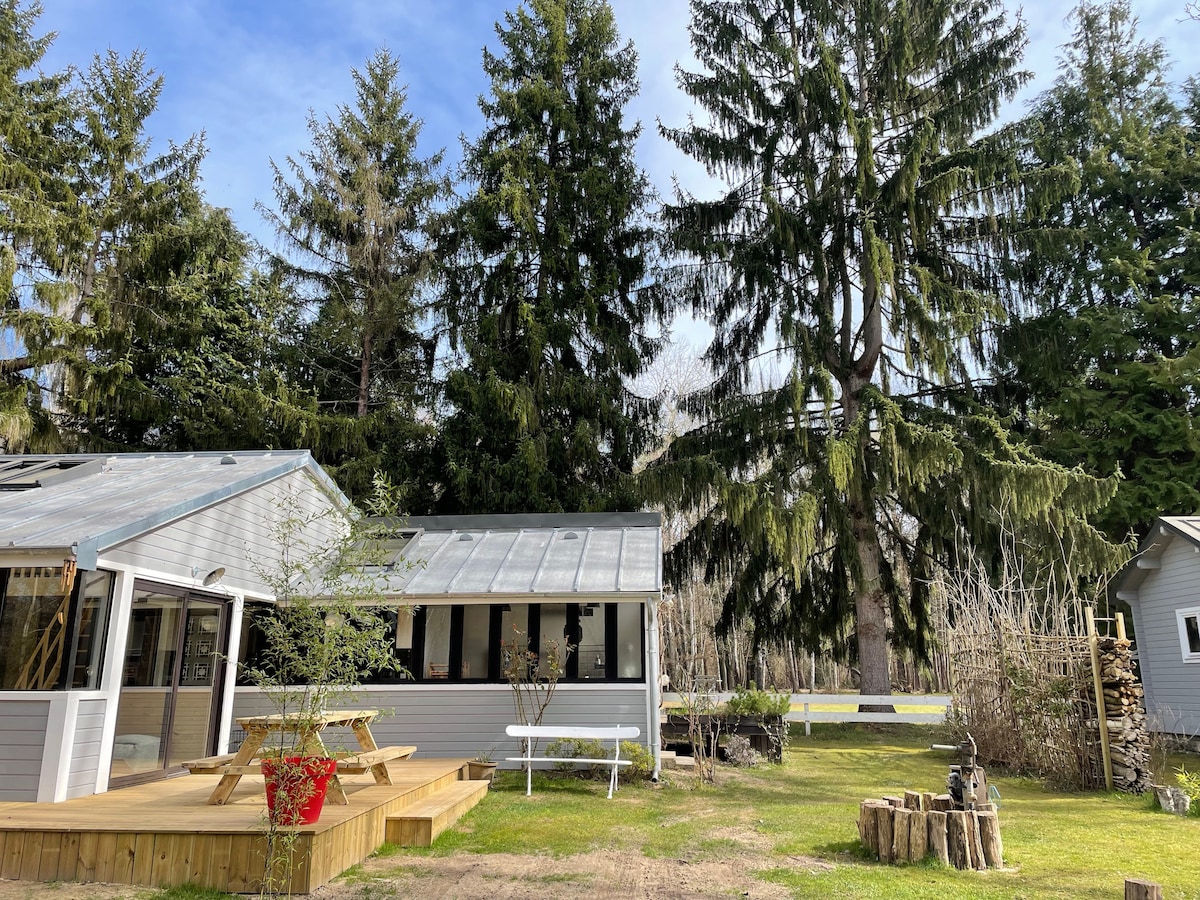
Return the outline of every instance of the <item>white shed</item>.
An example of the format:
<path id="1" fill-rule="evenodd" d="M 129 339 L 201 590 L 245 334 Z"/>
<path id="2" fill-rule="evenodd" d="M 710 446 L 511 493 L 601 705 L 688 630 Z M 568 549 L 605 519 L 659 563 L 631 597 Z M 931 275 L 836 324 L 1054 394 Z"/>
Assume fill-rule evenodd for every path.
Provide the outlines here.
<path id="1" fill-rule="evenodd" d="M 1117 599 L 1129 602 L 1133 615 L 1137 656 L 1145 689 L 1147 709 L 1156 730 L 1196 739 L 1200 737 L 1200 516 L 1174 517 L 1159 517 L 1134 558 L 1117 578 Z"/>

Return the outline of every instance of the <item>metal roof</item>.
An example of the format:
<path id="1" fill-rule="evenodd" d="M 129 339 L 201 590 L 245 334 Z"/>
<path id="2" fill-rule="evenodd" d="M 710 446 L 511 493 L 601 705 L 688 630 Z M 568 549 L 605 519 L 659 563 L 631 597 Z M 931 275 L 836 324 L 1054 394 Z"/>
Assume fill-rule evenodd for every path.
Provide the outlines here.
<path id="1" fill-rule="evenodd" d="M 350 503 L 306 450 L 140 454 L 95 454 L 28 456 L 0 455 L 0 467 L 38 459 L 66 463 L 99 461 L 99 466 L 88 465 L 82 474 L 68 480 L 50 481 L 24 489 L 0 491 L 0 551 L 73 551 L 81 568 L 94 569 L 99 552 L 299 469 L 306 469 L 335 501 L 349 509 Z"/>
<path id="2" fill-rule="evenodd" d="M 657 593 L 662 589 L 661 517 L 656 513 L 630 514 L 562 514 L 497 516 L 423 517 L 395 520 L 398 531 L 412 534 L 384 588 L 387 593 L 411 598 L 516 597 L 524 595 L 623 595 Z"/>
<path id="3" fill-rule="evenodd" d="M 1137 591 L 1151 572 L 1159 568 L 1159 560 L 1170 542 L 1176 538 L 1187 540 L 1200 550 L 1200 516 L 1164 516 L 1156 519 L 1148 534 L 1141 542 L 1137 553 L 1120 571 L 1114 581 L 1117 599 L 1132 601 L 1137 600 Z"/>

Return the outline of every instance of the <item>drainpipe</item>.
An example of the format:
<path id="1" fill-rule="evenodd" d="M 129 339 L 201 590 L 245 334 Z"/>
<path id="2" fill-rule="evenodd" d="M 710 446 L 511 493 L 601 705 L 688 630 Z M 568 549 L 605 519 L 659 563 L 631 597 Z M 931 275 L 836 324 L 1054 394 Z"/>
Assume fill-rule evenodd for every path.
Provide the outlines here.
<path id="1" fill-rule="evenodd" d="M 647 702 L 647 734 L 654 761 L 652 780 L 656 782 L 660 779 L 661 765 L 661 732 L 659 718 L 660 703 L 659 630 L 657 611 L 657 598 L 653 594 L 647 598 L 646 609 L 648 639 L 646 669 L 648 681 Z"/>

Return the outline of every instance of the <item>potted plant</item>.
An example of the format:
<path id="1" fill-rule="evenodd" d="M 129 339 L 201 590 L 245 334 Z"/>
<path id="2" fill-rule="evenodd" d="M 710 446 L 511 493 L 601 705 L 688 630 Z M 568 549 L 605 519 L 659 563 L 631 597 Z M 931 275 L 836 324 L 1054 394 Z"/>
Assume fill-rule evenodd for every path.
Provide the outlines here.
<path id="1" fill-rule="evenodd" d="M 279 501 L 278 517 L 271 531 L 279 553 L 269 566 L 255 560 L 254 566 L 261 579 L 274 588 L 275 606 L 263 610 L 253 618 L 263 637 L 263 651 L 254 665 L 245 669 L 249 681 L 258 686 L 288 727 L 277 731 L 278 743 L 264 751 L 262 770 L 267 783 L 268 819 L 272 828 L 317 822 L 329 782 L 336 771 L 336 762 L 318 738 L 332 705 L 349 697 L 367 673 L 399 669 L 392 652 L 393 638 L 382 610 L 386 602 L 372 573 L 379 571 L 386 534 L 369 524 L 348 522 L 339 511 L 313 511 L 302 508 L 297 497 L 285 494 Z M 370 512 L 380 512 L 380 485 Z"/>
<path id="2" fill-rule="evenodd" d="M 474 781 L 483 780 L 492 783 L 498 766 L 493 760 L 494 747 L 489 750 L 481 750 L 476 757 L 468 762 L 469 770 L 469 778 Z"/>

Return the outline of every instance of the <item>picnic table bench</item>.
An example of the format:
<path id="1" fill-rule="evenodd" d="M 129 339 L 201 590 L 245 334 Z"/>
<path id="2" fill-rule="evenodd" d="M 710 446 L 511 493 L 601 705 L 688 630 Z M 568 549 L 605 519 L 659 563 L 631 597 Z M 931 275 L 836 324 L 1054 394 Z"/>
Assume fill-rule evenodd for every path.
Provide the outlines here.
<path id="1" fill-rule="evenodd" d="M 211 805 L 225 805 L 242 776 L 261 772 L 261 758 L 257 755 L 272 732 L 297 733 L 296 745 L 299 755 L 337 758 L 337 770 L 329 784 L 328 799 L 344 806 L 348 801 L 337 774 L 358 774 L 371 770 L 377 784 L 392 784 L 386 765 L 387 761 L 410 758 L 416 750 L 415 746 L 378 747 L 368 726 L 377 713 L 374 709 L 352 711 L 331 711 L 314 718 L 300 719 L 294 716 L 270 715 L 239 718 L 237 722 L 246 732 L 246 738 L 238 752 L 188 761 L 181 764 L 192 774 L 218 774 L 223 776 L 207 802 Z M 351 727 L 360 745 L 361 753 L 328 753 L 319 734 L 325 727 Z"/>
<path id="2" fill-rule="evenodd" d="M 524 755 L 519 757 L 507 757 L 506 761 L 523 762 L 527 775 L 527 796 L 531 795 L 533 763 L 537 761 L 575 763 L 609 766 L 610 772 L 608 797 L 610 800 L 617 785 L 619 767 L 632 764 L 630 760 L 620 758 L 620 740 L 625 739 L 634 739 L 640 736 L 640 729 L 633 726 L 600 727 L 591 726 L 527 725 L 507 725 L 506 732 L 510 737 L 522 738 Z M 613 741 L 614 752 L 611 758 L 590 758 L 533 756 L 534 741 L 544 738 L 550 740 L 569 739 Z"/>

